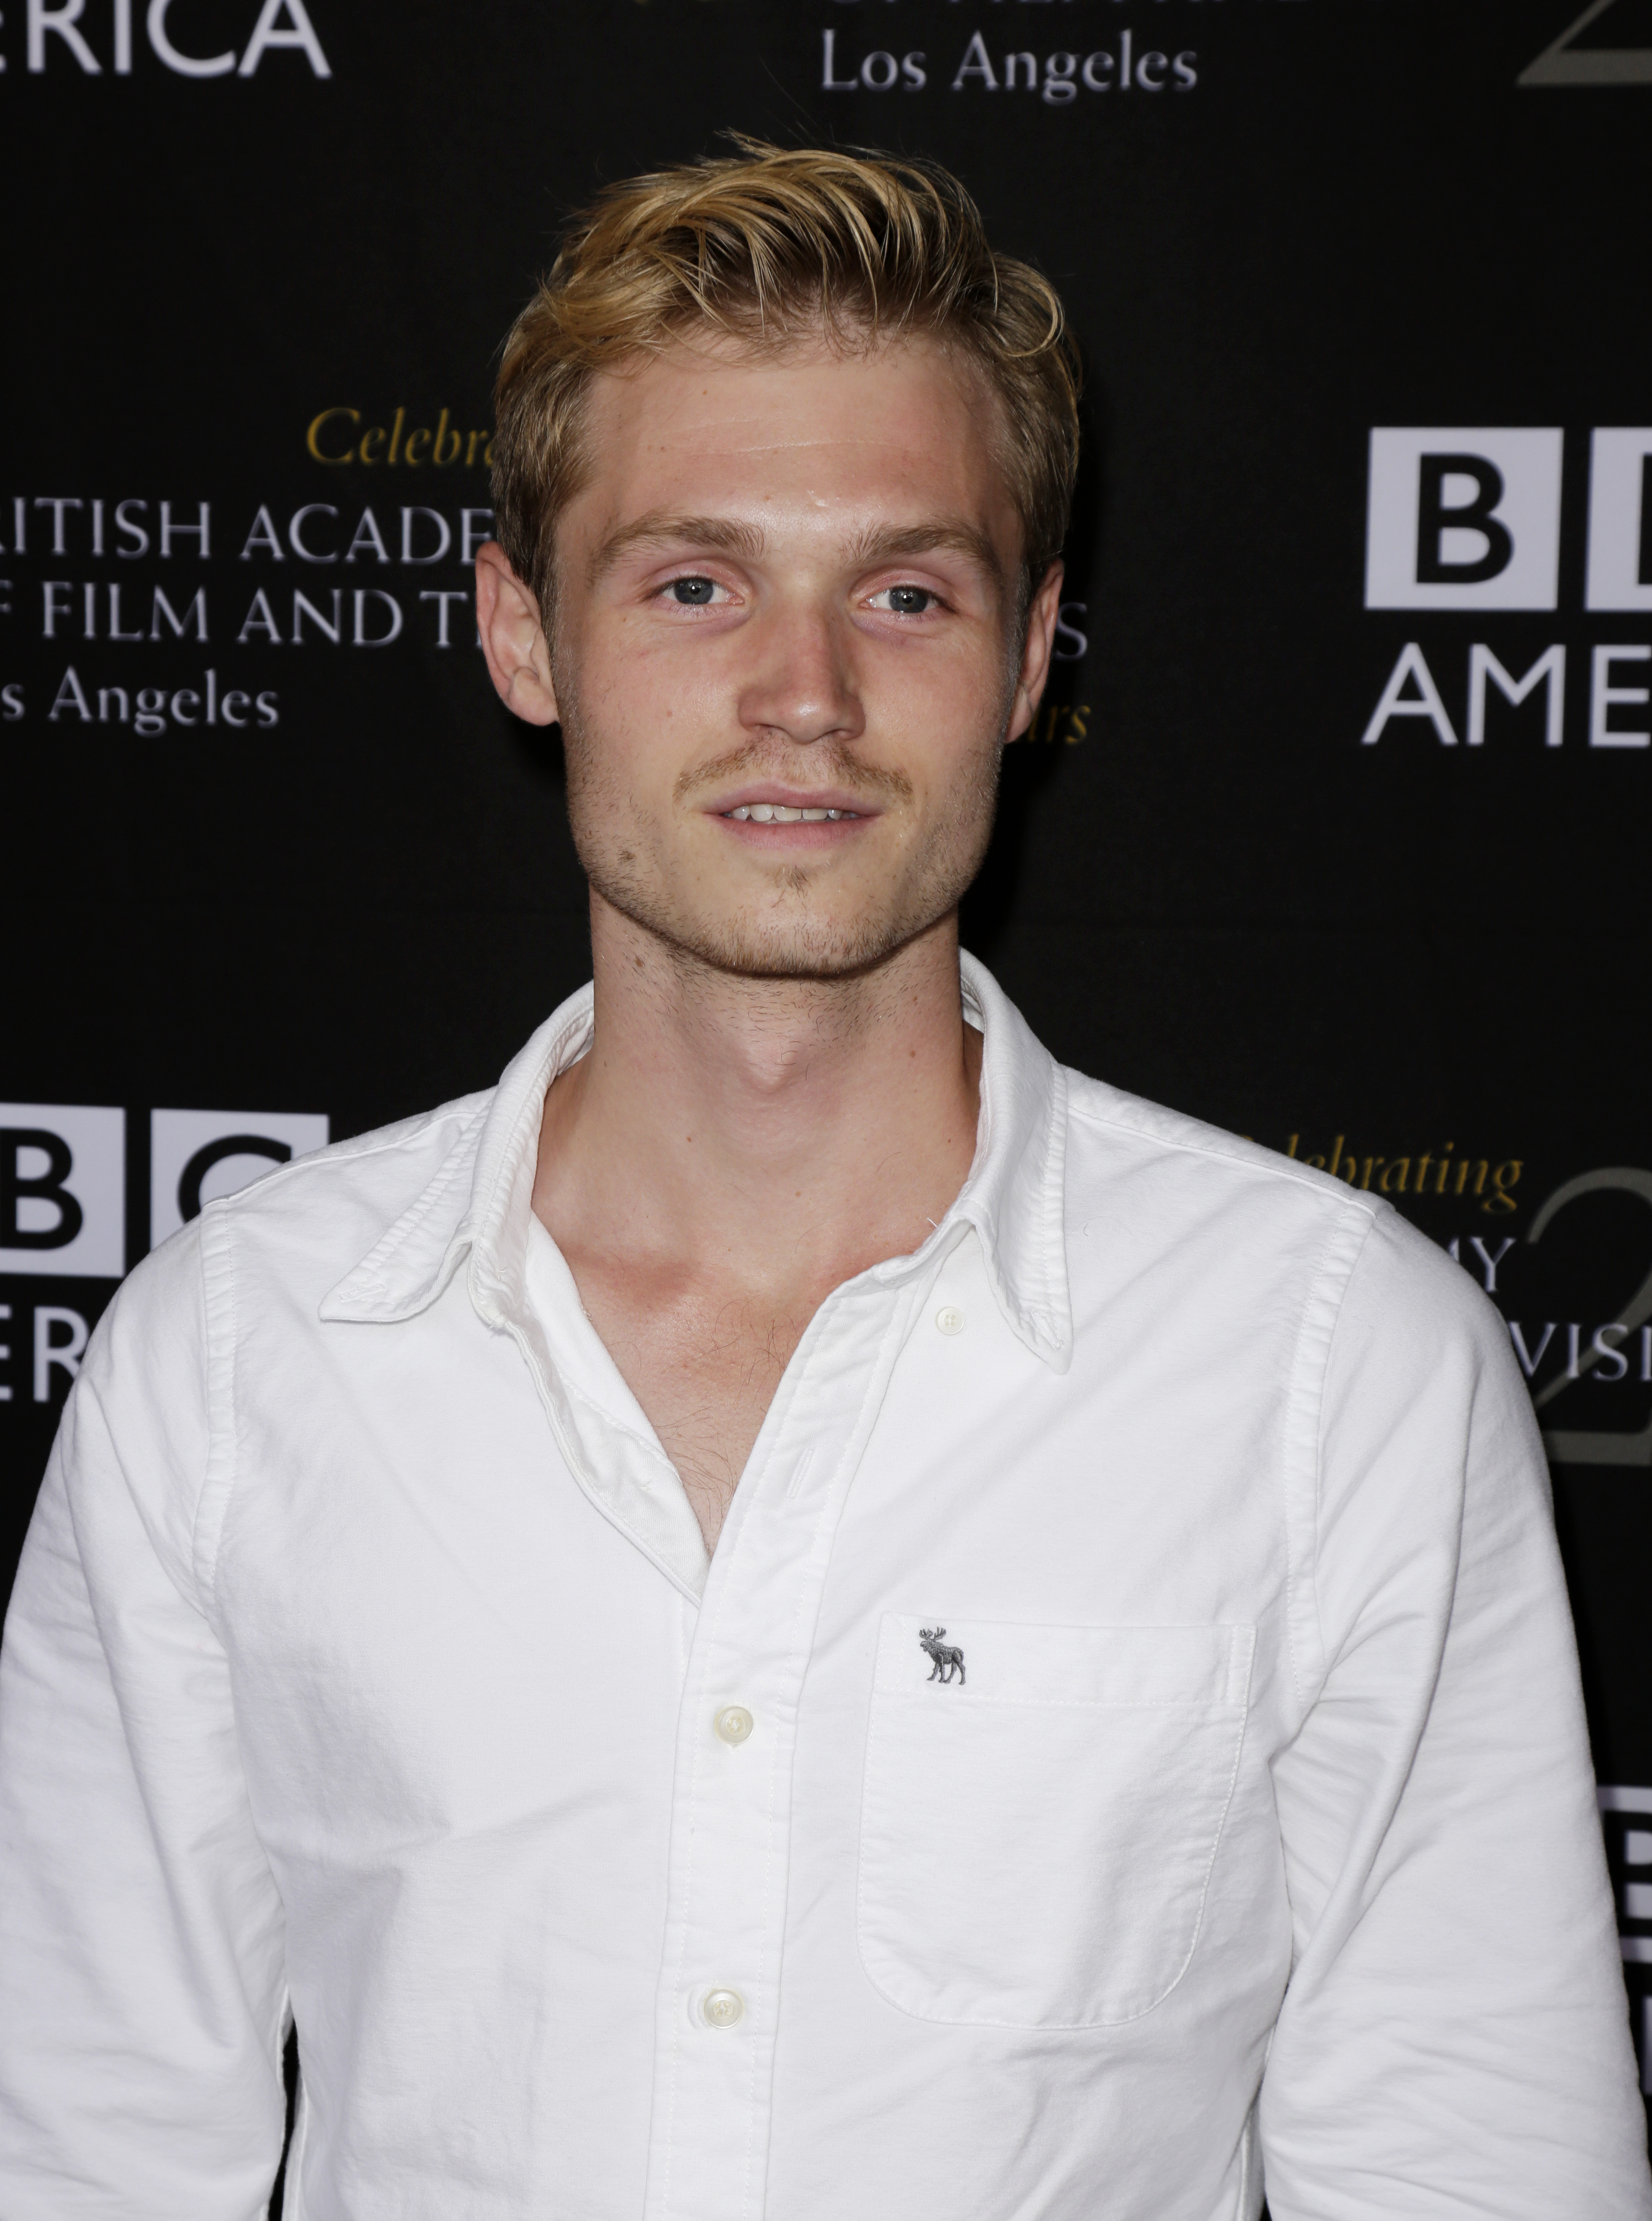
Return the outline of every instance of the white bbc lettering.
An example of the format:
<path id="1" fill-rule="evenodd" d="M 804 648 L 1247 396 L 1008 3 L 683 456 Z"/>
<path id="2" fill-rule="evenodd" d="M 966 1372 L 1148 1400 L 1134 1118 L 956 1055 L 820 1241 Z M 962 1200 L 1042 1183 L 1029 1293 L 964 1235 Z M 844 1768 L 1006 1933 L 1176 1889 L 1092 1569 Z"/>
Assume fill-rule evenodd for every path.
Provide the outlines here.
<path id="1" fill-rule="evenodd" d="M 1652 84 L 1652 47 L 1643 36 L 1639 43 L 1607 43 L 1617 26 L 1599 21 L 1618 4 L 1618 0 L 1591 0 L 1515 81 L 1522 87 L 1573 88 Z M 1617 36 L 1633 41 L 1643 26 L 1624 26 Z M 1574 42 L 1592 26 L 1595 44 L 1583 47 Z"/>
<path id="2" fill-rule="evenodd" d="M 266 0 L 239 66 L 239 74 L 246 78 L 255 73 L 265 53 L 274 49 L 292 48 L 303 51 L 316 78 L 326 78 L 332 73 L 302 0 Z"/>
<path id="3" fill-rule="evenodd" d="M 40 1305 L 33 1308 L 30 1336 L 33 1352 L 32 1387 L 34 1403 L 52 1402 L 54 1386 L 66 1389 L 77 1375 L 90 1336 L 90 1323 L 79 1311 L 64 1305 Z M 15 1392 L 10 1382 L 0 1382 L 0 1403 L 14 1402 Z M 14 1354 L 12 1343 L 0 1344 L 0 1366 L 9 1362 Z M 13 1306 L 0 1304 L 0 1323 L 13 1321 Z M 17 1324 L 30 1315 L 30 1307 L 24 1304 Z M 64 1376 L 60 1383 L 53 1381 L 54 1372 Z M 21 1359 L 26 1353 L 19 1347 L 17 1355 Z"/>
<path id="4" fill-rule="evenodd" d="M 53 1369 L 59 1368 L 72 1380 L 78 1374 L 89 1336 L 88 1322 L 78 1311 L 66 1306 L 37 1306 L 34 1314 L 33 1361 L 33 1394 L 35 1403 L 46 1403 L 51 1398 Z"/>
<path id="5" fill-rule="evenodd" d="M 284 1163 L 328 1144 L 329 1123 L 326 1115 L 157 1110 L 151 1116 L 151 1242 L 156 1246 L 198 1215 L 206 1203 L 236 1192 Z"/>
<path id="6" fill-rule="evenodd" d="M 1624 729 L 1611 722 L 1615 705 L 1645 709 L 1652 697 L 1652 687 L 1617 685 L 1612 683 L 1618 666 L 1652 661 L 1652 646 L 1639 644 L 1601 644 L 1593 650 L 1589 743 L 1591 747 L 1640 749 L 1652 747 L 1652 732 L 1645 728 Z"/>
<path id="7" fill-rule="evenodd" d="M 143 24 L 149 47 L 158 60 L 171 72 L 193 78 L 212 78 L 235 72 L 244 78 L 256 73 L 266 53 L 291 48 L 302 53 L 316 78 L 330 78 L 331 69 L 303 0 L 264 0 L 244 50 L 238 56 L 233 47 L 204 55 L 179 46 L 170 21 L 172 0 L 148 0 Z M 100 74 L 103 66 L 86 32 L 87 0 L 27 0 L 27 68 L 32 74 L 44 73 L 52 57 L 71 58 L 82 74 Z M 108 0 L 108 9 L 98 6 L 99 33 L 107 23 L 113 71 L 119 77 L 133 72 L 133 0 Z"/>
<path id="8" fill-rule="evenodd" d="M 58 4 L 47 5 L 46 0 L 28 0 L 27 16 L 28 69 L 34 73 L 42 72 L 47 66 L 47 39 L 49 34 L 59 41 L 85 74 L 99 74 L 102 66 L 78 25 L 84 9 L 85 0 L 58 0 Z M 129 0 L 126 0 L 121 12 L 129 28 Z"/>
<path id="9" fill-rule="evenodd" d="M 1560 429 L 1377 428 L 1370 435 L 1365 606 L 1370 609 L 1554 609 L 1557 606 L 1563 434 Z"/>
<path id="10" fill-rule="evenodd" d="M 171 0 L 150 0 L 146 25 L 149 43 L 159 59 L 174 73 L 198 78 L 210 78 L 228 73 L 235 68 L 237 57 L 232 48 L 208 57 L 187 53 L 175 45 L 169 32 L 167 20 Z"/>
<path id="11" fill-rule="evenodd" d="M 1509 671 L 1489 645 L 1476 641 L 1469 648 L 1466 742 L 1473 748 L 1485 744 L 1488 687 L 1494 687 L 1508 704 L 1517 710 L 1542 688 L 1544 691 L 1544 745 L 1552 748 L 1563 745 L 1565 719 L 1566 648 L 1561 642 L 1549 646 L 1518 676 Z M 1426 720 L 1442 745 L 1456 746 L 1457 735 L 1436 679 L 1418 642 L 1409 642 L 1402 648 L 1362 737 L 1362 745 L 1375 745 L 1395 718 Z M 1604 717 L 1605 706 L 1636 699 L 1634 690 L 1605 687 L 1597 650 L 1595 697 Z M 1601 745 L 1640 745 L 1633 736 L 1613 732 Z M 1638 652 L 1613 649 L 1609 656 L 1632 655 Z"/>
<path id="12" fill-rule="evenodd" d="M 1586 607 L 1593 611 L 1652 610 L 1652 429 L 1598 428 L 1592 435 L 1589 509 Z"/>
<path id="13" fill-rule="evenodd" d="M 105 1107 L 0 1104 L 0 1272 L 20 1274 L 120 1278 L 125 1267 L 125 1115 L 122 1110 Z"/>
<path id="14" fill-rule="evenodd" d="M 1620 1904 L 1620 1951 L 1624 1963 L 1643 1966 L 1652 1961 L 1652 1935 L 1624 1931 L 1624 1923 L 1635 1929 L 1652 1922 L 1652 1886 L 1640 1877 L 1652 1863 L 1652 1829 L 1635 1824 L 1652 1813 L 1652 1787 L 1638 1785 L 1602 1785 L 1596 1792 L 1606 1839 L 1609 1862 L 1623 1874 Z M 1641 2014 L 1641 2083 L 1643 2093 L 1652 2096 L 1652 2006 L 1643 1996 Z"/>
<path id="15" fill-rule="evenodd" d="M 1457 736 L 1419 643 L 1408 641 L 1403 648 L 1361 739 L 1361 746 L 1376 745 L 1394 718 L 1428 720 L 1442 746 L 1456 747 Z"/>
<path id="16" fill-rule="evenodd" d="M 1487 644 L 1477 642 L 1471 645 L 1469 666 L 1469 702 L 1467 737 L 1469 747 L 1481 746 L 1485 736 L 1486 687 L 1488 679 L 1511 704 L 1518 708 L 1541 685 L 1546 688 L 1545 745 L 1553 748 L 1563 745 L 1566 651 L 1563 644 L 1551 645 L 1518 679 L 1511 674 Z"/>

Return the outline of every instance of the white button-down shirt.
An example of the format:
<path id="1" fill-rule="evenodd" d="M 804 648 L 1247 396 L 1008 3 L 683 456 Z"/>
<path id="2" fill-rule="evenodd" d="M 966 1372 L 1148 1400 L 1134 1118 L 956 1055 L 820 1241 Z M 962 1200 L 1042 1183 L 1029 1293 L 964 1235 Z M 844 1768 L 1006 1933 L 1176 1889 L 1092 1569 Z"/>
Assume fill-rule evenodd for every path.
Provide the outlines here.
<path id="1" fill-rule="evenodd" d="M 9 2221 L 247 2221 L 261 2212 L 281 2143 L 283 2031 L 296 2019 L 303 2079 L 288 2205 L 306 2221 L 1235 2221 L 1269 2196 L 1275 2221 L 1646 2216 L 1648 2177 L 1570 1631 L 1536 1434 L 1500 1321 L 1466 1275 L 1374 1198 L 1058 1067 L 980 967 L 965 964 L 965 1004 L 986 1034 L 979 1145 L 968 1182 L 932 1239 L 835 1291 L 786 1367 L 710 1560 L 679 1482 L 529 1205 L 544 1092 L 590 1040 L 589 992 L 558 1010 L 490 1092 L 296 1163 L 206 1212 L 136 1272 L 104 1319 L 71 1400 L 10 1608 L 0 1692 L 0 2210 Z"/>

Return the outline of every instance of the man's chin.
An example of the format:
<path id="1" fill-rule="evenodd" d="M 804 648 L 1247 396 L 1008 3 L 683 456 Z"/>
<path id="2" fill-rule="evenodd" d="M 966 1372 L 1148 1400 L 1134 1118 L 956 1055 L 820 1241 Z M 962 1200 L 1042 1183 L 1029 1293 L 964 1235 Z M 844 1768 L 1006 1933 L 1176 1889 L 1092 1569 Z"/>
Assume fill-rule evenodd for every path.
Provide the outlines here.
<path id="1" fill-rule="evenodd" d="M 768 981 L 837 980 L 863 973 L 881 965 L 933 920 L 910 921 L 895 916 L 844 917 L 803 914 L 778 918 L 742 914 L 711 919 L 673 916 L 636 898 L 633 890 L 598 887 L 604 899 L 660 942 L 675 959 L 731 977 Z"/>
<path id="2" fill-rule="evenodd" d="M 810 920 L 780 926 L 733 921 L 662 935 L 683 956 L 726 975 L 758 980 L 827 980 L 845 979 L 873 969 L 892 955 L 910 935 L 893 923 Z"/>

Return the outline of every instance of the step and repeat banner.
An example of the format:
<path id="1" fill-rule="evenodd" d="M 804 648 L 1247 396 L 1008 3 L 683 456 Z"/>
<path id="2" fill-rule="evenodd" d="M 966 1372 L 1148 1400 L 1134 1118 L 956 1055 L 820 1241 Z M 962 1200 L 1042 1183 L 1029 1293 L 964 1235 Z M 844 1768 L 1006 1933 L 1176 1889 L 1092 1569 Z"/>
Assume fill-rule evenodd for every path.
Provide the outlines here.
<path id="1" fill-rule="evenodd" d="M 120 1275 L 204 1204 L 297 1154 L 485 1084 L 587 967 L 583 887 L 566 828 L 557 741 L 511 722 L 491 698 L 470 615 L 469 562 L 490 529 L 491 382 L 500 337 L 552 252 L 560 218 L 606 179 L 717 148 L 720 129 L 925 153 L 961 173 L 1004 248 L 1036 261 L 1064 291 L 1086 358 L 1086 452 L 1051 697 L 1006 766 L 1001 825 L 965 934 L 1063 1059 L 1390 1198 L 1500 1305 L 1546 1432 L 1580 1639 L 1632 2017 L 1652 2068 L 1652 1122 L 1647 930 L 1652 798 L 1652 358 L 1647 251 L 1652 0 L 7 0 L 0 26 L 0 142 L 9 253 L 0 525 L 0 882 L 4 939 L 0 1125 L 0 1465 L 7 1580 L 65 1393 Z"/>

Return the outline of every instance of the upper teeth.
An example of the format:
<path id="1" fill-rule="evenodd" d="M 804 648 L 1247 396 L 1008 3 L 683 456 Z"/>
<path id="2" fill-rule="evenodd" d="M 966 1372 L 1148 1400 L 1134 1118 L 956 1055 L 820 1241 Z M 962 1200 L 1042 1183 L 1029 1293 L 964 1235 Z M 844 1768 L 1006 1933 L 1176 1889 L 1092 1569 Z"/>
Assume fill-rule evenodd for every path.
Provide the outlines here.
<path id="1" fill-rule="evenodd" d="M 758 803 L 748 805 L 740 805 L 729 813 L 735 820 L 763 823 L 779 823 L 835 821 L 859 816 L 856 812 L 833 808 L 798 807 L 777 804 Z"/>

